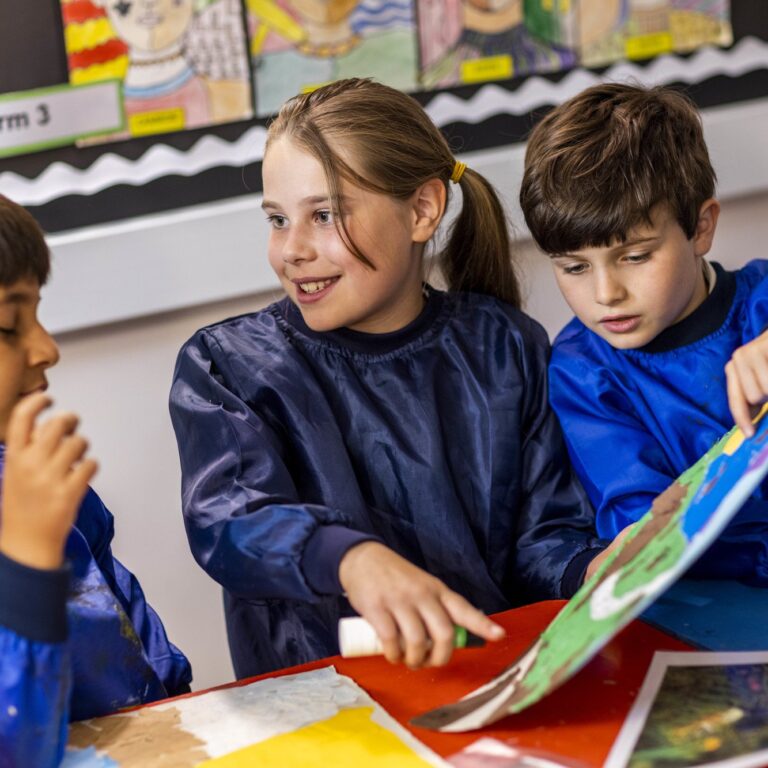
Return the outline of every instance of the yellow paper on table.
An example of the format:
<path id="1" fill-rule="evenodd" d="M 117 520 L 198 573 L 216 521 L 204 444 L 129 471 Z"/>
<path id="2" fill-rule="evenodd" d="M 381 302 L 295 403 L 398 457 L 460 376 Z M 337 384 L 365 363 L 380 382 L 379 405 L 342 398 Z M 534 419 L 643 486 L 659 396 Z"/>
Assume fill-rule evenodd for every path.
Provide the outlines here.
<path id="1" fill-rule="evenodd" d="M 360 768 L 427 768 L 430 764 L 420 757 L 393 733 L 372 720 L 373 707 L 360 707 L 340 711 L 331 718 L 308 725 L 292 732 L 272 737 L 224 756 L 208 760 L 199 764 L 200 768 L 244 768 L 257 765 L 261 768 L 284 768 L 290 766 L 305 768 Z"/>

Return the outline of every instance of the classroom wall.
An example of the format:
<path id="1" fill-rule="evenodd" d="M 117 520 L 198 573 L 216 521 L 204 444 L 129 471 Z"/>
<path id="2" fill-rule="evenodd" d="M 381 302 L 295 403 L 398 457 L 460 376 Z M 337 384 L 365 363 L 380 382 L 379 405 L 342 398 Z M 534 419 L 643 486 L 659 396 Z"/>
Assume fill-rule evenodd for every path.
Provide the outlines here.
<path id="1" fill-rule="evenodd" d="M 167 410 L 167 397 L 176 353 L 182 342 L 199 327 L 222 318 L 258 309 L 278 294 L 261 294 L 59 336 L 63 361 L 49 375 L 58 407 L 74 409 L 82 415 L 82 430 L 91 439 L 92 451 L 102 464 L 94 485 L 116 517 L 115 553 L 138 575 L 150 600 L 163 617 L 172 639 L 189 654 L 195 673 L 196 690 L 233 679 L 223 624 L 220 589 L 195 563 L 188 550 L 181 517 L 179 495 L 180 477 L 175 442 Z M 725 201 L 713 256 L 725 265 L 736 266 L 749 258 L 761 256 L 768 239 L 768 193 Z M 570 316 L 557 291 L 547 262 L 528 241 L 520 245 L 528 310 L 554 334 Z"/>

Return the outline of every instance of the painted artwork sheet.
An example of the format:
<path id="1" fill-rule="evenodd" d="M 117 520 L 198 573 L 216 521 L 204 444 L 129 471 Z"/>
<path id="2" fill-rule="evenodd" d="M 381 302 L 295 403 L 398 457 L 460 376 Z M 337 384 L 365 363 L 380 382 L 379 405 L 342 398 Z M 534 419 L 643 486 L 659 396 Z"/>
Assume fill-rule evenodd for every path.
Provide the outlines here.
<path id="1" fill-rule="evenodd" d="M 529 12 L 527 0 L 418 0 L 421 83 L 424 88 L 445 87 L 569 69 L 577 64 L 576 52 L 554 40 L 535 33 L 525 21 Z"/>
<path id="2" fill-rule="evenodd" d="M 406 92 L 417 89 L 417 48 L 414 0 L 246 0 L 248 12 L 257 111 L 260 117 L 276 113 L 284 101 L 300 92 L 310 90 L 331 81 L 354 76 L 374 78 L 380 82 Z"/>
<path id="3" fill-rule="evenodd" d="M 146 708 L 72 724 L 62 768 L 243 768 L 250 765 L 262 768 L 308 767 L 360 768 L 449 768 L 448 764 L 415 738 L 349 678 L 338 674 L 331 666 L 319 670 L 264 680 L 243 686 L 223 689 Z"/>
<path id="4" fill-rule="evenodd" d="M 726 46 L 732 43 L 729 0 L 526 0 L 526 18 L 530 31 L 553 43 L 565 46 L 576 54 L 582 66 L 602 66 L 621 59 L 639 60 L 671 52 L 687 52 L 708 44 Z"/>
<path id="5" fill-rule="evenodd" d="M 127 131 L 100 136 L 97 140 L 106 141 L 203 127 L 252 117 L 253 112 L 244 19 L 240 0 L 61 0 L 70 82 L 74 85 L 117 79 L 121 84 Z"/>
<path id="6" fill-rule="evenodd" d="M 604 768 L 760 768 L 768 764 L 768 651 L 740 653 L 656 652 L 639 694 L 609 755 Z"/>
<path id="7" fill-rule="evenodd" d="M 478 728 L 524 709 L 539 700 L 569 678 L 585 664 L 625 626 L 678 578 L 715 539 L 768 473 L 768 422 L 766 405 L 757 424 L 755 434 L 747 440 L 737 427 L 728 433 L 654 501 L 652 507 L 588 582 L 575 595 L 525 654 L 493 680 L 460 700 L 422 715 L 413 721 L 415 725 L 450 732 L 466 731 Z"/>

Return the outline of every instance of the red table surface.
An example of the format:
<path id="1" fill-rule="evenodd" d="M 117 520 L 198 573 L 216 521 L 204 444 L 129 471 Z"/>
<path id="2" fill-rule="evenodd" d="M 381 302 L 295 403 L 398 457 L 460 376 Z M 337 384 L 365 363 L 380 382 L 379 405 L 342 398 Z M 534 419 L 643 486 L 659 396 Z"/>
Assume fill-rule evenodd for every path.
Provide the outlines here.
<path id="1" fill-rule="evenodd" d="M 481 730 L 458 734 L 446 734 L 409 726 L 411 718 L 428 710 L 457 699 L 490 680 L 520 656 L 546 627 L 564 605 L 566 601 L 547 601 L 507 611 L 493 616 L 508 632 L 504 639 L 481 648 L 458 650 L 447 667 L 412 671 L 401 665 L 391 665 L 381 656 L 350 659 L 335 656 L 219 687 L 241 686 L 265 678 L 295 673 L 332 665 L 342 674 L 349 676 L 420 740 L 442 756 L 450 755 L 483 736 L 495 737 L 524 747 L 535 747 L 580 760 L 596 768 L 602 765 L 642 683 L 654 652 L 658 650 L 690 650 L 689 646 L 639 621 L 634 621 L 613 640 L 585 667 L 557 690 L 523 712 L 506 718 Z"/>

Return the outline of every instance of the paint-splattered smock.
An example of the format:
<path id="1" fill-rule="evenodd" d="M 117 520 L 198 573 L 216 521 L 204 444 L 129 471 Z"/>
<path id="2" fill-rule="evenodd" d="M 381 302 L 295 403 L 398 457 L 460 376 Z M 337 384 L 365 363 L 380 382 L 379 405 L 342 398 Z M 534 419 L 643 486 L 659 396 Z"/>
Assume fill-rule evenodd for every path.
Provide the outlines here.
<path id="1" fill-rule="evenodd" d="M 529 600 L 568 595 L 575 590 L 590 559 L 605 546 L 593 536 L 593 512 L 570 467 L 559 427 L 547 404 L 546 367 L 549 348 L 544 331 L 525 315 L 490 297 L 430 292 L 422 315 L 400 331 L 378 335 L 342 329 L 322 334 L 311 331 L 287 298 L 263 310 L 201 329 L 180 351 L 171 394 L 171 412 L 180 452 L 183 480 L 183 508 L 192 552 L 204 569 L 224 587 L 228 634 L 236 675 L 242 677 L 338 653 L 336 626 L 340 616 L 353 615 L 338 580 L 339 561 L 350 547 L 364 540 L 379 540 L 489 613 Z"/>
<path id="2" fill-rule="evenodd" d="M 736 349 L 760 335 L 768 326 L 768 261 L 755 261 L 732 273 L 714 263 L 717 277 L 713 291 L 691 315 L 661 333 L 645 347 L 633 350 L 616 350 L 574 318 L 555 340 L 550 369 L 551 402 L 560 419 L 573 463 L 595 507 L 598 533 L 609 538 L 647 512 L 653 498 L 706 452 L 734 424 L 728 405 L 724 367 Z M 763 485 L 737 516 L 718 541 L 694 567 L 693 575 L 716 578 L 735 578 L 768 587 L 768 486 Z"/>
<path id="3" fill-rule="evenodd" d="M 187 659 L 167 638 L 160 619 L 147 603 L 137 579 L 112 556 L 110 545 L 113 534 L 113 518 L 94 491 L 89 488 L 66 546 L 66 566 L 60 570 L 44 571 L 24 566 L 0 554 L 0 767 L 5 768 L 52 768 L 59 765 L 66 744 L 67 722 L 105 714 L 121 708 L 188 691 L 192 674 Z"/>

